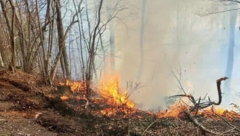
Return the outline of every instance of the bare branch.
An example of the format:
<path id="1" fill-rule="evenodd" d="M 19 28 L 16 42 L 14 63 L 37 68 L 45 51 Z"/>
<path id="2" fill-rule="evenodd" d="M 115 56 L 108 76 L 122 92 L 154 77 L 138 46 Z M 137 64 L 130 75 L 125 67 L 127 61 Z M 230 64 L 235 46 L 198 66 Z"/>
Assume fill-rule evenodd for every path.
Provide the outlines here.
<path id="1" fill-rule="evenodd" d="M 219 11 L 208 13 L 199 14 L 201 13 L 194 13 L 197 15 L 201 17 L 212 15 L 222 13 L 233 11 L 238 10 L 240 10 L 240 8 L 234 8 L 236 9 L 231 9 L 227 10 Z"/>

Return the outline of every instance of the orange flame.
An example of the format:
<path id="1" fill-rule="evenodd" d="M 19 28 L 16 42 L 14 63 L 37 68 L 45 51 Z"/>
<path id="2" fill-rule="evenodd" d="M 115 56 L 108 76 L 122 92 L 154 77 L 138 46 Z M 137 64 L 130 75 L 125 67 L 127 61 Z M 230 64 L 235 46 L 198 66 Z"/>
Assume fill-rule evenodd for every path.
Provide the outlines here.
<path id="1" fill-rule="evenodd" d="M 115 106 L 123 105 L 123 104 L 130 108 L 132 108 L 134 107 L 134 103 L 130 100 L 128 98 L 127 91 L 126 91 L 122 93 L 120 92 L 119 83 L 119 76 L 117 75 L 111 76 L 107 75 L 101 82 L 99 87 L 100 93 L 106 100 L 107 98 L 107 103 L 111 105 L 117 105 Z"/>
<path id="2" fill-rule="evenodd" d="M 101 96 L 100 98 L 91 98 L 95 101 L 93 102 L 101 105 L 102 104 L 106 104 L 110 106 L 108 107 L 107 107 L 99 112 L 101 114 L 107 116 L 113 116 L 117 115 L 118 112 L 122 113 L 123 117 L 126 117 L 128 115 L 134 115 L 136 112 L 133 101 L 130 100 L 128 94 L 128 90 L 126 90 L 120 89 L 119 84 L 119 77 L 116 73 L 115 75 L 106 75 L 102 80 L 97 88 L 98 91 Z M 182 102 L 176 101 L 173 105 L 172 104 L 168 110 L 162 110 L 157 113 L 147 113 L 150 115 L 156 116 L 160 118 L 170 118 L 168 117 L 176 118 L 180 118 L 184 116 L 185 116 L 184 111 L 184 110 L 188 110 L 190 109 L 189 105 L 188 107 L 182 98 L 181 101 Z M 203 117 L 218 120 L 223 120 L 219 117 L 216 116 L 219 115 L 229 120 L 240 119 L 240 115 L 232 111 L 228 111 L 221 108 L 214 108 L 214 110 L 212 106 L 212 108 L 208 108 L 204 110 L 199 110 L 197 115 L 203 115 Z M 60 83 L 60 85 L 68 85 L 70 86 L 73 93 L 82 92 L 86 94 L 86 83 L 84 82 L 71 82 L 67 80 L 66 79 L 66 84 L 64 83 Z M 87 100 L 84 94 L 81 96 L 76 96 L 76 100 L 78 101 L 82 99 L 83 99 Z M 67 96 L 63 96 L 60 98 L 64 101 L 68 100 L 70 98 Z M 135 115 L 135 117 L 142 118 L 140 115 Z M 195 110 L 192 114 L 194 114 Z"/>
<path id="3" fill-rule="evenodd" d="M 68 100 L 70 98 L 66 96 L 62 96 L 61 99 L 64 101 Z"/>
<path id="4" fill-rule="evenodd" d="M 76 92 L 85 91 L 86 85 L 84 82 L 79 82 L 77 81 L 71 82 L 68 80 L 66 80 L 66 84 L 68 86 L 70 86 L 72 92 Z M 63 86 L 64 84 L 65 86 L 65 83 L 60 83 L 62 82 L 58 83 Z"/>
<path id="5" fill-rule="evenodd" d="M 128 109 L 132 109 L 134 107 L 134 103 L 130 100 L 129 99 L 127 94 L 127 90 L 126 90 L 123 92 L 121 92 L 119 85 L 119 77 L 116 73 L 116 75 L 106 75 L 102 81 L 101 81 L 98 89 L 101 96 L 105 99 L 106 99 L 108 105 L 110 105 L 115 108 L 113 108 L 105 109 L 101 111 L 102 114 L 108 116 L 114 115 L 119 111 L 126 114 L 126 115 L 130 114 L 130 110 Z"/>

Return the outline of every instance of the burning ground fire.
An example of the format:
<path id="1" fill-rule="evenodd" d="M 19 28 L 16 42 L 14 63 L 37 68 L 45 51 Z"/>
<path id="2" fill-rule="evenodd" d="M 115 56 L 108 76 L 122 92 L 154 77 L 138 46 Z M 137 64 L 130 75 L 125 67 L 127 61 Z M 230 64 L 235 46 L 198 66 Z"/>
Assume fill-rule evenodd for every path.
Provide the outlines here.
<path id="1" fill-rule="evenodd" d="M 129 99 L 128 90 L 122 91 L 122 90 L 119 86 L 119 76 L 117 75 L 112 76 L 108 75 L 100 82 L 100 83 L 96 88 L 94 92 L 100 96 L 96 97 L 92 96 L 92 101 L 97 105 L 101 105 L 99 106 L 103 108 L 96 113 L 110 117 L 113 116 L 123 115 L 122 117 L 132 116 L 140 118 L 142 118 L 141 114 L 146 114 L 154 116 L 160 118 L 183 118 L 184 116 L 184 111 L 190 109 L 190 106 L 186 104 L 183 99 L 180 100 L 171 105 L 169 109 L 165 111 L 161 110 L 157 113 L 155 113 L 147 112 L 136 109 L 133 101 Z M 191 113 L 195 114 L 201 117 L 217 120 L 222 120 L 221 116 L 228 120 L 232 121 L 233 120 L 240 120 L 240 115 L 237 113 L 233 111 L 229 111 L 218 107 L 213 107 L 213 106 L 202 110 L 200 108 L 197 114 L 193 112 Z M 85 96 L 86 92 L 86 83 L 82 82 L 74 82 L 66 81 L 66 83 L 60 83 L 61 86 L 65 85 L 70 86 L 72 92 L 75 93 L 82 94 L 80 95 L 82 96 L 78 95 L 71 99 L 74 99 L 78 101 L 82 99 L 87 100 Z M 64 101 L 68 101 L 71 97 L 65 95 L 60 98 Z"/>
<path id="2" fill-rule="evenodd" d="M 229 111 L 219 107 L 212 107 L 214 106 L 207 108 L 203 110 L 199 109 L 197 116 L 199 116 L 210 119 L 218 120 L 222 120 L 223 119 L 219 117 L 219 115 L 230 121 L 236 120 L 240 120 L 240 115 L 234 111 L 233 110 Z M 190 106 L 186 106 L 186 102 L 182 101 L 177 101 L 172 105 L 171 105 L 169 109 L 165 111 L 159 111 L 157 114 L 158 117 L 161 118 L 170 118 L 168 117 L 176 118 L 180 118 L 184 117 L 184 110 L 189 110 L 190 108 Z M 193 112 L 193 114 L 196 114 L 196 112 Z"/>
<path id="3" fill-rule="evenodd" d="M 126 91 L 122 93 L 120 92 L 119 83 L 119 76 L 117 75 L 111 76 L 107 75 L 109 76 L 105 76 L 105 78 L 100 82 L 99 89 L 99 93 L 103 98 L 107 100 L 107 104 L 112 106 L 115 107 L 121 108 L 121 109 L 125 114 L 129 114 L 129 111 L 131 111 L 126 109 L 133 109 L 134 107 L 134 103 L 130 100 L 129 100 L 127 95 L 127 91 Z M 109 109 L 102 110 L 101 113 L 105 115 L 109 115 L 114 114 L 118 111 L 116 109 L 108 108 Z"/>

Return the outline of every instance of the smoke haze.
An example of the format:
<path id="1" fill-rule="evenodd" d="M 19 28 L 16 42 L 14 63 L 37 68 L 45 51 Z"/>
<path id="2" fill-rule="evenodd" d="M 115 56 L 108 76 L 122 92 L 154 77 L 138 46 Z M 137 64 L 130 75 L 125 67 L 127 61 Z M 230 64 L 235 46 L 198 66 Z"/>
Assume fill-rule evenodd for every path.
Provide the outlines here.
<path id="1" fill-rule="evenodd" d="M 227 106 L 231 102 L 240 103 L 240 102 L 234 99 L 238 97 L 230 97 L 226 98 L 227 94 L 231 94 L 231 96 L 236 96 L 236 92 L 240 90 L 239 80 L 240 74 L 238 70 L 240 67 L 238 61 L 240 57 L 237 52 L 239 51 L 239 41 L 237 37 L 239 37 L 239 15 L 236 10 L 224 12 L 223 11 L 239 8 L 237 4 L 231 4 L 227 6 L 218 1 L 204 0 L 196 0 L 192 1 L 186 0 L 146 0 L 145 8 L 145 12 L 143 12 L 142 0 L 105 0 L 101 16 L 103 25 L 108 19 L 109 11 L 106 9 L 111 6 L 112 12 L 122 9 L 112 21 L 107 27 L 102 39 L 106 48 L 104 53 L 100 49 L 99 54 L 105 54 L 105 58 L 107 71 L 111 72 L 111 61 L 110 56 L 113 55 L 115 59 L 115 68 L 121 79 L 121 87 L 126 88 L 127 81 L 141 82 L 142 88 L 134 92 L 131 97 L 134 101 L 144 109 L 154 109 L 158 107 L 165 108 L 164 97 L 181 93 L 179 85 L 171 71 L 175 72 L 186 92 L 193 94 L 196 98 L 203 97 L 207 94 L 214 100 L 218 99 L 217 95 L 216 80 L 226 75 L 227 61 L 229 56 L 228 52 L 230 43 L 230 39 L 234 39 L 230 37 L 230 27 L 235 36 L 234 46 L 234 53 L 233 67 L 230 88 L 224 90 L 223 101 Z M 94 26 L 96 16 L 95 14 L 98 6 L 96 1 L 84 1 L 88 6 L 90 16 L 91 26 Z M 142 43 L 143 47 L 143 62 L 141 79 L 138 78 L 139 71 L 141 64 L 141 39 L 141 33 L 143 33 Z M 83 26 L 86 33 L 93 31 L 93 27 L 89 30 L 85 15 L 83 14 Z M 103 57 L 96 56 L 96 66 L 104 64 Z M 236 14 L 237 20 L 234 27 L 230 22 L 230 17 Z M 141 28 L 143 13 L 145 14 L 143 32 Z M 114 37 L 114 45 L 111 45 L 111 40 L 110 36 Z M 113 54 L 108 48 L 114 47 Z M 98 70 L 99 73 L 104 74 L 101 70 Z M 82 13 L 86 12 L 85 7 Z M 108 27 L 113 25 L 113 28 Z M 118 8 L 115 8 L 116 4 Z"/>
<path id="2" fill-rule="evenodd" d="M 171 72 L 171 67 L 179 77 L 181 74 L 181 82 L 186 91 L 197 97 L 204 96 L 208 94 L 213 100 L 217 99 L 216 80 L 225 75 L 226 64 L 227 60 L 229 32 L 229 16 L 233 13 L 227 12 L 203 16 L 202 15 L 210 13 L 229 9 L 231 6 L 224 6 L 218 2 L 204 1 L 200 0 L 196 1 L 183 0 L 179 1 L 173 0 L 147 0 L 146 5 L 144 37 L 143 41 L 144 59 L 142 77 L 140 81 L 143 87 L 130 96 L 135 102 L 141 104 L 143 109 L 151 109 L 159 107 L 165 108 L 165 104 L 163 100 L 165 96 L 173 95 L 180 91 L 179 86 Z M 120 74 L 122 86 L 126 86 L 126 81 L 138 81 L 137 76 L 140 65 L 140 40 L 141 14 L 141 10 L 142 4 L 140 0 L 136 0 L 128 3 L 134 5 L 133 9 L 129 9 L 122 12 L 119 16 L 123 21 L 115 20 L 115 43 L 116 49 L 115 53 L 116 59 L 116 71 Z M 236 71 L 239 66 L 237 63 L 238 56 L 236 53 L 232 81 L 232 86 L 237 90 L 239 87 L 237 82 L 239 74 Z M 235 51 L 239 48 L 237 39 L 235 42 Z M 239 36 L 239 29 L 234 35 Z"/>

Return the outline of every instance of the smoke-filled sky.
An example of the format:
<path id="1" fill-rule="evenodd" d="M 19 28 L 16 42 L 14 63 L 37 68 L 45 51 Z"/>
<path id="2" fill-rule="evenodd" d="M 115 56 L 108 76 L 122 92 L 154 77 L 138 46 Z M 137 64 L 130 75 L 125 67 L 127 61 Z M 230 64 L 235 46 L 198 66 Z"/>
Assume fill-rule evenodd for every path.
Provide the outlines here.
<path id="1" fill-rule="evenodd" d="M 237 7 L 236 5 L 226 6 L 219 2 L 215 1 L 209 1 L 197 0 L 193 1 L 185 0 L 146 0 L 145 11 L 145 25 L 143 42 L 144 58 L 144 63 L 141 81 L 142 88 L 131 96 L 137 103 L 142 104 L 144 109 L 152 109 L 160 106 L 164 107 L 163 97 L 176 94 L 180 90 L 179 86 L 171 72 L 171 68 L 175 70 L 178 77 L 181 72 L 181 82 L 187 92 L 191 93 L 198 98 L 208 93 L 212 100 L 217 100 L 217 95 L 216 80 L 221 77 L 225 76 L 228 54 L 230 19 L 230 15 L 239 11 L 224 12 L 205 16 L 210 13 L 232 9 Z M 123 86 L 129 80 L 137 81 L 137 76 L 140 65 L 140 41 L 142 9 L 142 0 L 132 0 L 129 4 L 133 4 L 132 9 L 124 10 L 119 16 L 122 20 L 114 20 L 115 26 L 116 62 L 116 68 L 120 75 Z M 237 60 L 240 60 L 238 53 L 239 49 L 239 39 L 235 41 L 235 57 L 231 88 L 240 91 L 239 80 L 240 75 L 238 71 L 240 64 Z M 240 36 L 239 29 L 238 20 L 235 27 L 235 35 L 236 39 Z M 235 95 L 235 90 L 231 92 Z M 229 93 L 227 89 L 225 93 Z"/>

